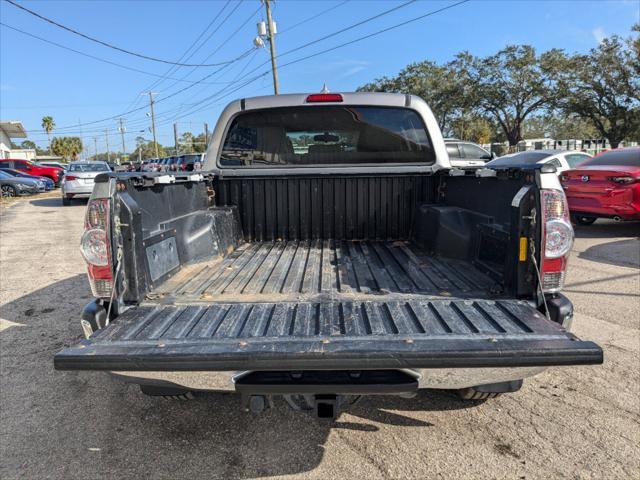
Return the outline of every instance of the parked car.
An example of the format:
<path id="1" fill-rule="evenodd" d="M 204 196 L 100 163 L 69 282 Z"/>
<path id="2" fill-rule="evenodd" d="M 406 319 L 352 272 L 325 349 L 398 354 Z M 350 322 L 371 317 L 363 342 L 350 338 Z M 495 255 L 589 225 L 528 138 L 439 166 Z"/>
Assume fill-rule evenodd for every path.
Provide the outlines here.
<path id="1" fill-rule="evenodd" d="M 582 162 L 575 169 L 564 172 L 561 179 L 567 198 L 572 217 L 575 222 L 582 225 L 590 225 L 598 218 L 612 218 L 616 220 L 640 220 L 640 147 L 613 149 Z"/>
<path id="2" fill-rule="evenodd" d="M 558 175 L 565 171 L 575 167 L 581 163 L 591 158 L 589 154 L 577 151 L 549 150 L 533 150 L 504 155 L 486 164 L 486 168 L 494 168 L 519 167 L 534 164 L 550 164 L 554 166 Z"/>
<path id="3" fill-rule="evenodd" d="M 177 171 L 169 181 L 164 174 L 101 174 L 89 201 L 81 247 L 95 300 L 84 309 L 80 322 L 87 339 L 55 355 L 55 367 L 60 370 L 104 370 L 140 387 L 148 395 L 185 396 L 194 390 L 233 391 L 241 396 L 244 407 L 258 413 L 271 405 L 274 394 L 321 417 L 333 417 L 356 396 L 384 394 L 411 397 L 420 388 L 456 389 L 464 399 L 484 399 L 520 389 L 522 380 L 555 365 L 602 364 L 602 348 L 569 332 L 574 312 L 571 303 L 561 292 L 573 236 L 566 200 L 557 175 L 535 164 L 518 176 L 504 171 L 491 176 L 449 175 L 452 166 L 437 121 L 425 102 L 415 95 L 360 93 L 265 96 L 234 101 L 223 111 L 213 133 L 202 176 Z"/>
<path id="4" fill-rule="evenodd" d="M 0 169 L 15 169 L 34 176 L 42 176 L 51 179 L 56 187 L 60 186 L 60 184 L 64 176 L 64 169 L 57 167 L 41 166 L 27 160 L 17 159 L 0 159 Z"/>
<path id="5" fill-rule="evenodd" d="M 52 180 L 46 177 L 34 176 L 25 173 L 18 170 L 12 169 L 1 169 L 5 172 L 14 177 L 22 178 L 35 179 L 40 181 L 43 185 L 44 190 L 49 191 L 54 188 L 54 184 Z"/>
<path id="6" fill-rule="evenodd" d="M 101 173 L 110 172 L 111 170 L 106 162 L 102 161 L 81 161 L 79 162 L 72 162 L 69 166 L 68 172 L 64 179 L 61 187 L 62 201 L 63 205 L 67 206 L 71 204 L 71 200 L 75 198 L 88 198 L 91 194 L 93 190 L 95 177 Z"/>
<path id="7" fill-rule="evenodd" d="M 146 172 L 150 172 L 159 171 L 159 163 L 158 159 L 147 159 L 142 162 L 141 171 Z"/>
<path id="8" fill-rule="evenodd" d="M 479 168 L 484 167 L 486 163 L 496 156 L 475 143 L 456 139 L 445 139 L 445 145 L 452 166 L 458 168 Z"/>
<path id="9" fill-rule="evenodd" d="M 177 157 L 175 165 L 176 165 L 176 170 L 181 171 L 196 171 L 201 169 L 202 165 L 202 154 L 185 154 Z"/>
<path id="10" fill-rule="evenodd" d="M 4 170 L 0 170 L 0 188 L 2 197 L 12 197 L 35 194 L 45 190 L 42 183 L 35 179 L 21 178 L 12 176 Z"/>
<path id="11" fill-rule="evenodd" d="M 66 171 L 68 167 L 68 163 L 57 162 L 47 161 L 37 161 L 36 164 L 40 166 L 60 168 Z"/>

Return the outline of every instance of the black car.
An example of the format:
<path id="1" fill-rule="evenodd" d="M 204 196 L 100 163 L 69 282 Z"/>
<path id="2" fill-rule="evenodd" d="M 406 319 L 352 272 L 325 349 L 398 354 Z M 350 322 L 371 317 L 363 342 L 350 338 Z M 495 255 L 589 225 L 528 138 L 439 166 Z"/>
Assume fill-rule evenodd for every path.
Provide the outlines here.
<path id="1" fill-rule="evenodd" d="M 4 171 L 0 170 L 0 189 L 2 197 L 14 197 L 24 195 L 36 194 L 40 191 L 44 191 L 44 185 L 38 180 L 25 178 L 15 177 Z"/>

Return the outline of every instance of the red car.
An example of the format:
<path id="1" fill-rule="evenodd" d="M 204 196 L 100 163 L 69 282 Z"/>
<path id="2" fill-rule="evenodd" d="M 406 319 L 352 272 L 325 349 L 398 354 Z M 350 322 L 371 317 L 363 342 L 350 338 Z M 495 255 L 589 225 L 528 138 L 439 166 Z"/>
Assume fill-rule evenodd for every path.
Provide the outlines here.
<path id="1" fill-rule="evenodd" d="M 640 147 L 631 147 L 612 150 L 596 156 L 579 164 L 575 169 L 564 172 L 561 177 L 562 184 L 566 194 L 570 211 L 574 220 L 579 224 L 586 225 L 592 224 L 597 218 L 612 218 L 618 220 L 640 220 Z"/>
<path id="2" fill-rule="evenodd" d="M 0 159 L 0 169 L 15 169 L 33 176 L 47 177 L 53 181 L 56 187 L 59 187 L 64 175 L 64 171 L 62 168 L 41 166 L 27 160 L 19 159 Z"/>

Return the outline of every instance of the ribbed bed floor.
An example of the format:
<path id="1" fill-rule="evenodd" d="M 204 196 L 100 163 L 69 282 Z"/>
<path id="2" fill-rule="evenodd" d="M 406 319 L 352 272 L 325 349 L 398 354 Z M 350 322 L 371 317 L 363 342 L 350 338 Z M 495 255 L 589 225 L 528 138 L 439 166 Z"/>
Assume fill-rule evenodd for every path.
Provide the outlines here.
<path id="1" fill-rule="evenodd" d="M 335 301 L 384 301 L 418 299 L 423 296 L 469 298 L 480 296 L 487 299 L 487 293 L 495 282 L 467 262 L 430 256 L 410 242 L 370 242 L 321 240 L 315 241 L 287 241 L 268 243 L 246 243 L 223 260 L 188 266 L 149 295 L 151 301 L 160 298 L 179 303 L 197 301 L 236 302 L 261 302 L 288 301 L 292 302 Z"/>

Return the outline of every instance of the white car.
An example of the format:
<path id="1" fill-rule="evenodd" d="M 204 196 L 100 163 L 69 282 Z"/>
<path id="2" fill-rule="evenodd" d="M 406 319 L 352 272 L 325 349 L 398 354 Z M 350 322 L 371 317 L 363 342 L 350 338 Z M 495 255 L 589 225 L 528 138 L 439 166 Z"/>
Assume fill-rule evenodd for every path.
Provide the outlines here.
<path id="1" fill-rule="evenodd" d="M 486 168 L 501 167 L 520 167 L 524 165 L 541 164 L 551 164 L 555 166 L 558 175 L 567 170 L 575 168 L 581 163 L 591 158 L 591 155 L 583 152 L 577 151 L 547 150 L 532 150 L 505 155 L 486 164 Z"/>
<path id="2" fill-rule="evenodd" d="M 472 142 L 449 138 L 445 138 L 445 144 L 448 156 L 452 167 L 466 169 L 485 167 L 486 163 L 495 158 L 495 154 L 486 150 L 479 145 Z"/>
<path id="3" fill-rule="evenodd" d="M 95 177 L 101 173 L 110 172 L 111 170 L 108 164 L 102 161 L 82 161 L 71 163 L 66 173 L 61 185 L 62 203 L 66 206 L 70 205 L 73 198 L 89 198 L 93 190 Z"/>

